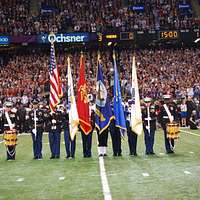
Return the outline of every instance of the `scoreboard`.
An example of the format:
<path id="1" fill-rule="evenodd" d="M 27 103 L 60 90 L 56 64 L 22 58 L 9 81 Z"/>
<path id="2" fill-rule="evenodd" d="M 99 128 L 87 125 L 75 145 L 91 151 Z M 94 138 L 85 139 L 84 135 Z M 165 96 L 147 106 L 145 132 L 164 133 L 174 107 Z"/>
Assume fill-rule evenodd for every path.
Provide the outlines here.
<path id="1" fill-rule="evenodd" d="M 178 40 L 180 35 L 179 33 L 180 32 L 175 30 L 172 30 L 168 31 L 160 31 L 158 32 L 158 36 L 159 40 Z"/>

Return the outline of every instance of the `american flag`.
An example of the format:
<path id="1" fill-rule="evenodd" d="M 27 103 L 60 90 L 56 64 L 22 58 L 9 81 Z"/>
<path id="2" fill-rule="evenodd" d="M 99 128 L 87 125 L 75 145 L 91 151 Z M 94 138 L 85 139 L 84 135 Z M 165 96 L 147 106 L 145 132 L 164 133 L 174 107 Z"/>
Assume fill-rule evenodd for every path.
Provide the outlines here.
<path id="1" fill-rule="evenodd" d="M 62 89 L 61 82 L 58 69 L 56 65 L 56 61 L 55 54 L 54 44 L 52 42 L 51 46 L 50 59 L 49 74 L 50 72 L 50 98 L 49 102 L 51 111 L 54 111 L 56 107 L 60 102 L 60 98 L 62 97 Z"/>

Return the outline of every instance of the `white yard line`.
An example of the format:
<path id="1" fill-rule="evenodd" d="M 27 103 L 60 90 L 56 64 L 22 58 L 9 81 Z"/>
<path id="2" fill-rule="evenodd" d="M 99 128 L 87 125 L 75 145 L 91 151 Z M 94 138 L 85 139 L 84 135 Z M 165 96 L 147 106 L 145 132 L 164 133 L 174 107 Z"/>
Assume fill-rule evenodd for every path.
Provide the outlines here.
<path id="1" fill-rule="evenodd" d="M 104 200 L 112 200 L 112 195 L 111 197 L 110 189 L 108 183 L 106 172 L 104 163 L 104 159 L 103 157 L 99 157 L 99 160 L 100 172 L 102 185 L 104 197 Z"/>
<path id="2" fill-rule="evenodd" d="M 148 177 L 149 175 L 149 173 L 145 172 L 141 174 L 145 177 Z"/>
<path id="3" fill-rule="evenodd" d="M 193 133 L 188 131 L 181 130 L 181 132 L 187 133 L 193 135 L 200 137 L 200 135 L 198 134 Z"/>
<path id="4" fill-rule="evenodd" d="M 65 179 L 65 177 L 63 176 L 61 177 L 59 177 L 59 179 L 60 181 Z"/>
<path id="5" fill-rule="evenodd" d="M 19 178 L 15 181 L 18 182 L 23 182 L 24 180 L 24 178 Z"/>
<path id="6" fill-rule="evenodd" d="M 189 171 L 185 171 L 183 172 L 187 175 L 191 175 L 192 173 Z"/>

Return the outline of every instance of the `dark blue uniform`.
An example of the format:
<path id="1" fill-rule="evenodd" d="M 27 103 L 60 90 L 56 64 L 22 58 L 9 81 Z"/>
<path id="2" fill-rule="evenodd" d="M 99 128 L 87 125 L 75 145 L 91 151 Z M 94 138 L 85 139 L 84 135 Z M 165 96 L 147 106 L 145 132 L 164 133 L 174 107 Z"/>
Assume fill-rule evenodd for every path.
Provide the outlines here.
<path id="1" fill-rule="evenodd" d="M 47 130 L 49 133 L 49 143 L 50 147 L 51 155 L 50 159 L 59 158 L 60 158 L 60 144 L 61 136 L 62 126 L 63 122 L 62 115 L 61 111 L 57 111 L 57 109 L 55 112 L 51 113 L 48 114 L 47 123 L 46 121 L 47 126 Z"/>
<path id="2" fill-rule="evenodd" d="M 26 117 L 26 109 L 22 106 L 20 106 L 17 110 L 16 114 L 17 120 L 17 122 L 19 126 L 19 133 L 21 133 L 25 132 Z"/>
<path id="3" fill-rule="evenodd" d="M 65 110 L 62 114 L 63 121 L 64 137 L 65 145 L 66 153 L 66 157 L 67 159 L 71 157 L 72 158 L 76 157 L 75 156 L 76 142 L 76 137 L 75 135 L 74 140 L 71 140 L 69 129 L 69 117 L 68 112 L 67 114 Z"/>
<path id="4" fill-rule="evenodd" d="M 98 152 L 99 156 L 107 156 L 106 152 L 108 137 L 108 128 L 107 128 L 100 134 L 99 135 L 99 131 L 96 127 L 97 132 L 98 142 Z"/>
<path id="5" fill-rule="evenodd" d="M 157 118 L 155 111 L 155 109 L 152 109 L 152 105 L 149 109 L 150 109 L 150 113 L 149 113 L 150 115 L 148 119 L 148 115 L 147 108 L 146 106 L 142 111 L 143 128 L 144 132 L 144 137 L 146 149 L 146 153 L 147 155 L 152 154 L 154 154 L 153 145 L 154 147 L 154 139 L 156 128 L 156 116 Z M 148 127 L 148 120 L 149 122 L 150 127 Z"/>
<path id="6" fill-rule="evenodd" d="M 137 134 L 134 133 L 131 129 L 130 118 L 131 120 L 131 106 L 129 109 L 128 106 L 125 107 L 125 112 L 126 124 L 127 130 L 128 142 L 130 154 L 132 156 L 137 156 Z"/>
<path id="7" fill-rule="evenodd" d="M 42 140 L 44 129 L 44 121 L 45 123 L 44 111 L 41 109 L 34 109 L 29 112 L 29 127 L 31 131 L 32 140 L 33 144 L 33 149 L 34 159 L 42 159 Z M 36 131 L 33 129 L 35 129 L 34 116 L 34 110 L 36 111 Z"/>
<path id="8" fill-rule="evenodd" d="M 4 109 L 0 108 L 0 134 L 4 133 L 3 132 L 3 110 Z"/>
<path id="9" fill-rule="evenodd" d="M 110 125 L 110 131 L 112 142 L 113 152 L 113 156 L 120 156 L 122 155 L 121 142 L 121 133 L 119 128 L 115 126 L 115 121 L 116 120 L 112 119 Z"/>
<path id="10" fill-rule="evenodd" d="M 91 157 L 92 155 L 91 151 L 92 145 L 92 137 L 93 131 L 95 127 L 95 114 L 93 110 L 91 112 L 91 122 L 92 128 L 91 132 L 87 135 L 80 129 L 82 138 L 83 150 L 83 156 L 86 157 Z"/>

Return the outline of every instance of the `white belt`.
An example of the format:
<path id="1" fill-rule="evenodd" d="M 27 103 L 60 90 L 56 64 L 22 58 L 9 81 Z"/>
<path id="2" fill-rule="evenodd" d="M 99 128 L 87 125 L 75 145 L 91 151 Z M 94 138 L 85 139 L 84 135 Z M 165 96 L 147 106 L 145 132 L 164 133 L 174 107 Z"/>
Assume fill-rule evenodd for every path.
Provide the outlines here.
<path id="1" fill-rule="evenodd" d="M 163 116 L 163 118 L 168 119 L 170 118 L 167 116 Z"/>
<path id="2" fill-rule="evenodd" d="M 9 124 L 4 124 L 4 126 L 9 127 Z M 15 126 L 13 123 L 13 128 Z"/>
<path id="3" fill-rule="evenodd" d="M 146 120 L 152 120 L 152 118 L 150 117 L 148 118 L 143 118 Z"/>

